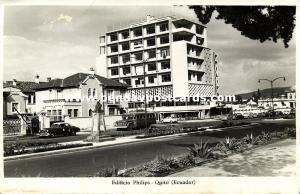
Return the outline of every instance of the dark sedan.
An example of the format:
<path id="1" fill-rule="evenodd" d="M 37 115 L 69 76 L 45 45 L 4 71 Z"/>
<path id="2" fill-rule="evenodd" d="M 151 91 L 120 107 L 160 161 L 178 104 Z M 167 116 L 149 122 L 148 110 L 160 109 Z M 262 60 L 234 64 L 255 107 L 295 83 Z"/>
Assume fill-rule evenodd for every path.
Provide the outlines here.
<path id="1" fill-rule="evenodd" d="M 80 131 L 80 128 L 73 126 L 68 123 L 62 122 L 58 122 L 60 123 L 53 123 L 50 128 L 47 128 L 40 130 L 39 135 L 41 137 L 46 137 L 63 136 L 76 135 L 76 133 Z"/>

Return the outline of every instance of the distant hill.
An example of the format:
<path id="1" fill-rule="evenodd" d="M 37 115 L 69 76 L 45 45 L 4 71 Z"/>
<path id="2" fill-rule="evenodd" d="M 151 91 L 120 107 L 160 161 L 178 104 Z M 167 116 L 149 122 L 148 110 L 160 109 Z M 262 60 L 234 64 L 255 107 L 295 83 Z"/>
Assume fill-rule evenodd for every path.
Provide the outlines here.
<path id="1" fill-rule="evenodd" d="M 274 97 L 278 97 L 283 94 L 285 94 L 283 93 L 291 87 L 277 87 L 272 89 L 274 90 L 273 91 Z M 271 88 L 266 88 L 268 89 L 264 89 L 260 90 L 261 97 L 266 98 L 271 97 Z M 242 98 L 243 99 L 248 99 L 252 97 L 254 92 L 257 94 L 257 90 L 252 92 L 239 94 L 236 95 L 240 95 Z"/>

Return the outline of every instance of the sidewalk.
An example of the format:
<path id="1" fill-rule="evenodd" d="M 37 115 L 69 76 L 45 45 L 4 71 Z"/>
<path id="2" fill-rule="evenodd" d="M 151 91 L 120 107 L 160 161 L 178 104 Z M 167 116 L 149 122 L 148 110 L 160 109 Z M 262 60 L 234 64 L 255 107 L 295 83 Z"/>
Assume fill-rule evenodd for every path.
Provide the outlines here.
<path id="1" fill-rule="evenodd" d="M 169 176 L 176 177 L 200 177 L 223 176 L 296 176 L 296 139 L 288 139 L 280 141 L 251 150 L 245 152 L 240 154 L 236 154 L 224 159 L 219 160 L 208 163 L 198 167 L 193 168 L 180 172 L 171 175 Z"/>

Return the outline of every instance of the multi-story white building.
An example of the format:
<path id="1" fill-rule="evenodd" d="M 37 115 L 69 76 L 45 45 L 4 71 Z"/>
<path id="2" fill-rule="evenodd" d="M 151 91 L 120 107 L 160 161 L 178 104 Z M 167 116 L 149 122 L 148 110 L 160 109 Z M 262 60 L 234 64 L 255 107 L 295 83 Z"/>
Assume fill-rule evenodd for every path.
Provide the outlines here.
<path id="1" fill-rule="evenodd" d="M 100 54 L 97 60 L 96 73 L 102 76 L 122 82 L 132 86 L 128 89 L 128 93 L 137 96 L 143 96 L 144 82 L 144 64 L 145 66 L 145 73 L 146 89 L 147 95 L 152 95 L 180 97 L 184 97 L 197 95 L 206 96 L 211 96 L 218 93 L 218 65 L 217 54 L 207 46 L 207 28 L 201 24 L 193 22 L 183 18 L 176 18 L 172 16 L 157 18 L 148 15 L 146 21 L 138 23 L 132 24 L 125 28 L 109 31 L 104 35 L 100 36 Z M 129 104 L 129 108 L 137 108 L 133 105 Z M 156 103 L 156 107 L 165 105 Z"/>

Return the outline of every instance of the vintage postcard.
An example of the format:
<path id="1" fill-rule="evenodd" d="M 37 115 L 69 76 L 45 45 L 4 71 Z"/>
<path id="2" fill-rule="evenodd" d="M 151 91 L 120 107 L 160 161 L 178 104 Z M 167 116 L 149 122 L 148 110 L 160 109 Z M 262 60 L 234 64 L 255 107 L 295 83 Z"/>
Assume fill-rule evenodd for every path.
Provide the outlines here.
<path id="1" fill-rule="evenodd" d="M 108 3 L 93 1 L 72 3 L 66 2 L 8 1 L 1 4 L 2 14 L 2 104 L 2 121 L 1 142 L 3 153 L 1 160 L 3 169 L 0 192 L 7 193 L 299 193 L 296 136 L 296 45 L 297 2 L 266 2 L 255 5 L 250 2 L 241 5 L 234 3 L 198 2 L 163 4 L 151 2 L 124 2 Z"/>

